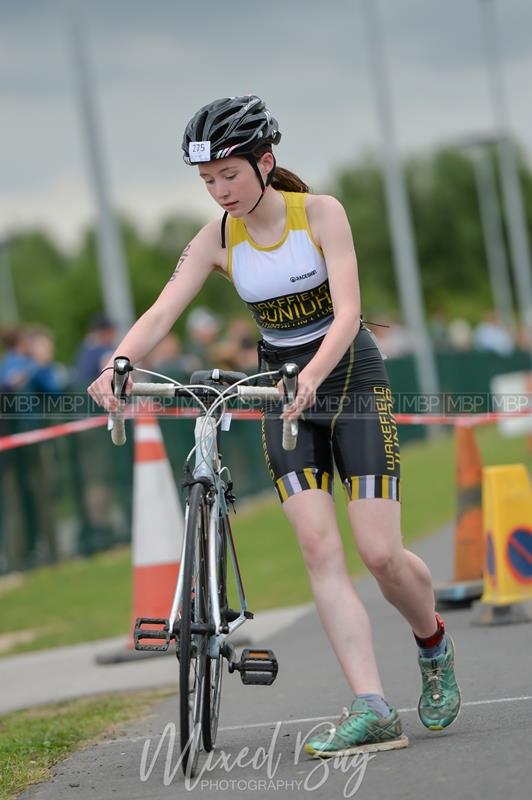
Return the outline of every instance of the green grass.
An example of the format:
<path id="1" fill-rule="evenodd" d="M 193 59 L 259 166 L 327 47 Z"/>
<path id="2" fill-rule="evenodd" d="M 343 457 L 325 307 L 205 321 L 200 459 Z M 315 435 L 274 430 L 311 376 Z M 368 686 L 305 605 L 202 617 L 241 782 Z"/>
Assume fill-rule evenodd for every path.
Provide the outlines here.
<path id="1" fill-rule="evenodd" d="M 80 558 L 22 573 L 20 586 L 0 596 L 0 637 L 7 632 L 28 628 L 35 633 L 35 638 L 28 642 L 18 644 L 7 652 L 20 652 L 92 640 L 127 632 L 131 610 L 131 560 L 129 547 L 124 547 L 87 558 Z"/>
<path id="2" fill-rule="evenodd" d="M 0 646 L 10 632 L 30 629 L 35 637 L 26 642 L 15 642 L 3 655 L 124 634 L 129 630 L 131 607 L 131 568 L 129 548 L 121 548 L 85 559 L 77 559 L 20 575 L 20 585 L 4 592 L 0 581 Z M 272 499 L 243 514 L 231 515 L 249 606 L 254 611 L 311 601 L 310 587 L 297 542 L 276 500 Z M 402 529 L 406 544 L 433 531 L 453 518 L 455 512 L 454 439 L 447 435 L 434 442 L 409 444 L 402 451 Z M 531 469 L 532 461 L 525 438 L 503 439 L 493 427 L 476 430 L 484 464 L 525 463 Z M 338 516 L 351 575 L 364 569 L 357 554 L 347 522 L 344 497 L 337 495 Z"/>
<path id="3" fill-rule="evenodd" d="M 50 777 L 50 768 L 66 757 L 76 749 L 112 735 L 123 735 L 119 725 L 131 720 L 137 720 L 145 716 L 151 709 L 154 703 L 171 695 L 173 691 L 168 689 L 98 696 L 94 698 L 68 701 L 12 713 L 0 717 L 0 799 L 10 800 L 31 784 L 44 781 Z"/>

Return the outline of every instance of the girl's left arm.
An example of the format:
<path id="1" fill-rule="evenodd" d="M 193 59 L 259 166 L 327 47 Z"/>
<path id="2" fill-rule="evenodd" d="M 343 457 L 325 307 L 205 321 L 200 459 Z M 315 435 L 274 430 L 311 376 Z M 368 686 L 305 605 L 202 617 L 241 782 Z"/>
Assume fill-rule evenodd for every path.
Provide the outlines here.
<path id="1" fill-rule="evenodd" d="M 296 419 L 304 409 L 309 407 L 315 402 L 317 389 L 338 363 L 355 337 L 360 327 L 360 294 L 357 263 L 351 230 L 344 208 L 335 198 L 328 196 L 313 196 L 307 210 L 307 214 L 314 237 L 321 247 L 326 262 L 331 296 L 334 312 L 334 319 L 316 354 L 300 374 L 298 384 L 298 396 L 290 408 L 282 416 L 287 419 Z"/>

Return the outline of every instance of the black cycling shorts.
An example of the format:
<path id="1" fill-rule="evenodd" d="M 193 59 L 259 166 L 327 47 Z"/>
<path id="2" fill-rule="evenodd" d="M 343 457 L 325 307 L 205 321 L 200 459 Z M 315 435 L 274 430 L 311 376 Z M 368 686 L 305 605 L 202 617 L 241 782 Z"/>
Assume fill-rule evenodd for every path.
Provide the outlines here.
<path id="1" fill-rule="evenodd" d="M 333 493 L 333 476 L 335 463 L 348 500 L 375 498 L 385 498 L 399 501 L 400 453 L 397 428 L 393 414 L 393 403 L 389 381 L 382 356 L 370 331 L 362 325 L 350 346 L 337 365 L 318 389 L 316 403 L 300 416 L 297 446 L 293 451 L 283 450 L 282 443 L 281 403 L 267 401 L 262 418 L 262 442 L 267 465 L 281 501 L 303 490 L 318 489 Z M 310 361 L 322 342 L 320 339 L 298 347 L 275 348 L 261 340 L 258 345 L 260 371 L 275 370 L 288 361 L 297 363 L 301 371 Z M 266 376 L 258 381 L 263 385 L 277 382 Z"/>

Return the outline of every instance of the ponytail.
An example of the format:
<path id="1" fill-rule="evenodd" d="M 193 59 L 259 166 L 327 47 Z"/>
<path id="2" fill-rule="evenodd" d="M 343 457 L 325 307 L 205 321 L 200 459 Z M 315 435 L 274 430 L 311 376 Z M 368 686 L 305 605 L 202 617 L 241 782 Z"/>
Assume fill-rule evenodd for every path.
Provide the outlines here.
<path id="1" fill-rule="evenodd" d="M 282 167 L 277 167 L 276 166 L 271 184 L 274 189 L 292 192 L 308 193 L 310 190 L 309 186 L 300 178 L 292 172 Z"/>
<path id="2" fill-rule="evenodd" d="M 309 186 L 300 178 L 294 173 L 287 169 L 281 167 L 275 166 L 272 179 L 270 184 L 274 189 L 292 192 L 306 193 L 310 192 Z M 256 148 L 253 152 L 253 156 L 258 160 L 266 152 L 272 152 L 271 145 L 267 144 Z"/>

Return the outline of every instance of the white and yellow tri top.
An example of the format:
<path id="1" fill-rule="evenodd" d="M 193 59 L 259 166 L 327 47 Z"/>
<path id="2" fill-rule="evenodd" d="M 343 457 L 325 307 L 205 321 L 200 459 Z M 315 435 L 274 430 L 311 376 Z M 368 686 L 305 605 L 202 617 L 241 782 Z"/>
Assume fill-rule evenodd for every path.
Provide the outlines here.
<path id="1" fill-rule="evenodd" d="M 312 236 L 305 209 L 305 193 L 281 191 L 286 204 L 286 226 L 280 241 L 273 246 L 261 246 L 255 243 L 248 233 L 243 219 L 228 217 L 228 273 L 239 295 L 246 303 L 258 326 L 264 340 L 278 346 L 296 346 L 324 336 L 333 321 L 333 306 L 330 292 L 326 265 L 322 250 Z"/>

